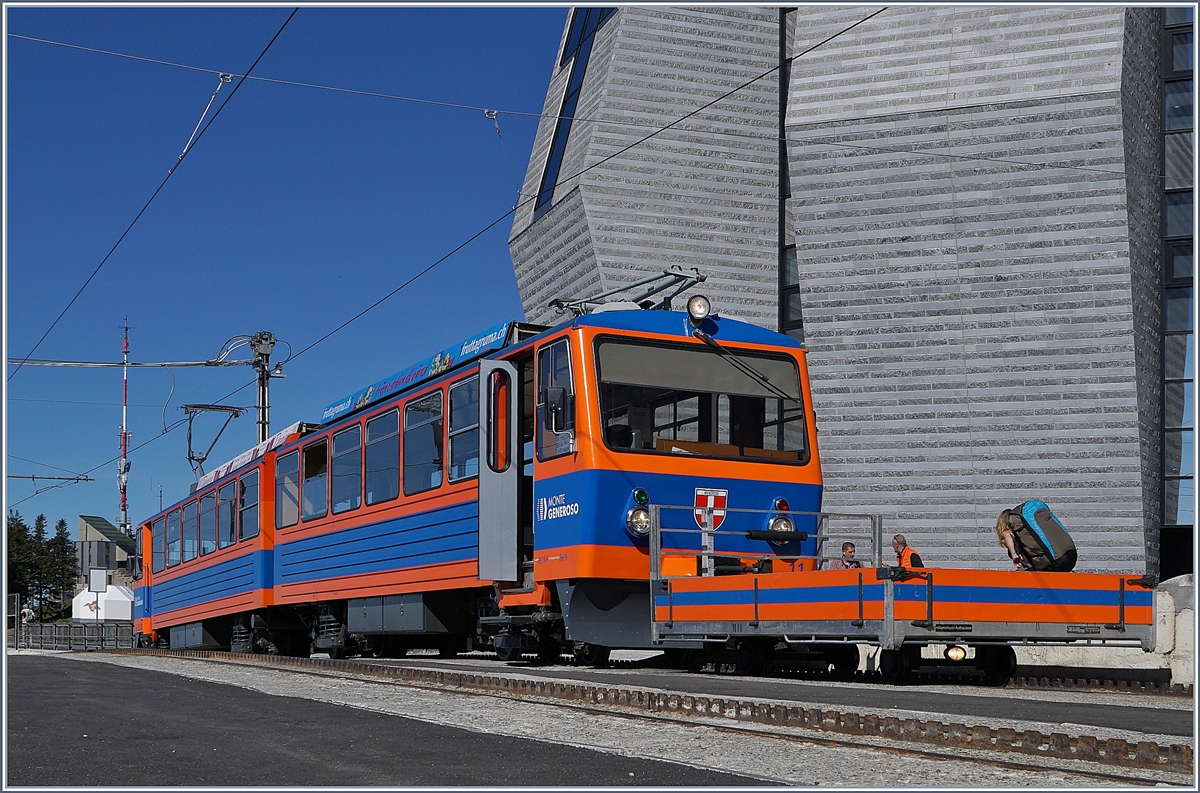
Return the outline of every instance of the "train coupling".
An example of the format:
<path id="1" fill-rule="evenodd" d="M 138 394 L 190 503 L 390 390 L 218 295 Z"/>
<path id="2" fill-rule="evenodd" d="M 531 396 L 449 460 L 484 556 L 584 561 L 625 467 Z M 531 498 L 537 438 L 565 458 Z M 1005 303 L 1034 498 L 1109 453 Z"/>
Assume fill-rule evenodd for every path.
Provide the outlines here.
<path id="1" fill-rule="evenodd" d="M 478 622 L 480 626 L 497 626 L 504 627 L 558 622 L 562 619 L 561 613 L 549 611 L 538 611 L 528 614 L 502 614 L 495 616 L 479 617 Z"/>

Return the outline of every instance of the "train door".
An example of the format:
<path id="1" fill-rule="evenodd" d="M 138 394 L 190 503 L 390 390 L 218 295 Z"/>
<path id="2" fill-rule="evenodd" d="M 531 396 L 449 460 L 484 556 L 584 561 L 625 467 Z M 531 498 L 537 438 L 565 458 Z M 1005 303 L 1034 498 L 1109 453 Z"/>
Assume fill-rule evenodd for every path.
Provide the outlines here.
<path id="1" fill-rule="evenodd" d="M 479 490 L 478 575 L 480 579 L 499 581 L 518 581 L 520 520 L 519 511 L 520 452 L 518 430 L 519 402 L 517 394 L 520 382 L 518 369 L 507 361 L 483 360 L 480 366 L 480 426 L 484 437 L 483 464 L 479 466 Z"/>
<path id="2" fill-rule="evenodd" d="M 484 439 L 479 479 L 479 522 L 478 561 L 480 579 L 522 584 L 531 570 L 533 558 L 532 460 L 533 420 L 532 387 L 532 358 L 513 361 L 484 360 L 480 367 L 480 425 Z"/>

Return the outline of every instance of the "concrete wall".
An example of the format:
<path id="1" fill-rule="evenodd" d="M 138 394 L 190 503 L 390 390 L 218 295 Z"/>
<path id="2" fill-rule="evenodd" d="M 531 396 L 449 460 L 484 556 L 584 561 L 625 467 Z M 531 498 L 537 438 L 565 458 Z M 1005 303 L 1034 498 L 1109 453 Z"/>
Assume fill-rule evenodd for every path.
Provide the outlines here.
<path id="1" fill-rule="evenodd" d="M 1144 572 L 1158 504 L 1149 467 L 1155 456 L 1153 393 L 1145 379 L 1158 313 L 1145 297 L 1158 254 L 1145 243 L 1158 209 L 1142 200 L 1131 201 L 1125 170 L 1127 157 L 1145 163 L 1153 109 L 1124 104 L 1132 84 L 1125 50 L 1157 41 L 1150 25 L 1130 26 L 1127 11 L 1115 7 L 957 8 L 899 7 L 795 62 L 788 122 L 795 225 L 809 362 L 829 508 L 883 513 L 887 530 L 904 532 L 927 561 L 946 566 L 995 567 L 1007 564 L 993 532 L 997 512 L 1031 497 L 1047 501 L 1080 545 L 1080 570 Z M 824 38 L 864 14 L 863 9 L 812 9 L 801 10 L 796 46 Z"/>

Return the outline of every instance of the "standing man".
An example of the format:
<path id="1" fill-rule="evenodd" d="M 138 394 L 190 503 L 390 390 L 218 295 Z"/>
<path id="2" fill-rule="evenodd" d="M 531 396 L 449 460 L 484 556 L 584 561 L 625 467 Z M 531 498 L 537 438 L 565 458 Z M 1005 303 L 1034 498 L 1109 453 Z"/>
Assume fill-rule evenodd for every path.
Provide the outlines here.
<path id="1" fill-rule="evenodd" d="M 849 542 L 845 542 L 842 546 L 842 554 L 841 558 L 831 561 L 827 569 L 832 570 L 857 569 L 862 567 L 861 563 L 854 558 L 856 549 L 855 543 Z"/>
<path id="2" fill-rule="evenodd" d="M 20 613 L 20 619 L 23 624 L 29 624 L 33 622 L 35 615 L 33 611 L 30 607 L 29 603 L 25 603 Z"/>
<path id="3" fill-rule="evenodd" d="M 906 537 L 902 534 L 898 534 L 893 537 L 892 546 L 897 556 L 897 564 L 902 567 L 909 568 L 923 568 L 923 562 L 919 554 L 907 545 Z"/>

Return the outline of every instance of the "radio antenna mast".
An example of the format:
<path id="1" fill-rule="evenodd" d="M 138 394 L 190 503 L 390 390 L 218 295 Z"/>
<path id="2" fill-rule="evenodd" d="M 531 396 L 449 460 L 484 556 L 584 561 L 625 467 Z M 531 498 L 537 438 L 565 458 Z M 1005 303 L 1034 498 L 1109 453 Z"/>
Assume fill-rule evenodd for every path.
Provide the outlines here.
<path id="1" fill-rule="evenodd" d="M 128 368 L 129 346 L 129 332 L 128 317 L 126 316 L 123 328 L 124 332 L 123 355 L 123 393 L 121 430 L 119 435 L 121 455 L 118 465 L 118 482 L 120 497 L 120 506 L 119 527 L 127 536 L 132 536 L 131 525 L 128 518 L 127 487 L 128 473 L 130 469 L 130 464 L 127 458 L 129 434 L 127 427 Z"/>

